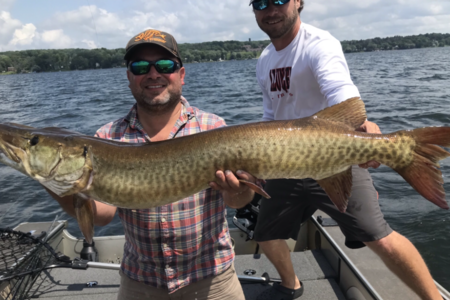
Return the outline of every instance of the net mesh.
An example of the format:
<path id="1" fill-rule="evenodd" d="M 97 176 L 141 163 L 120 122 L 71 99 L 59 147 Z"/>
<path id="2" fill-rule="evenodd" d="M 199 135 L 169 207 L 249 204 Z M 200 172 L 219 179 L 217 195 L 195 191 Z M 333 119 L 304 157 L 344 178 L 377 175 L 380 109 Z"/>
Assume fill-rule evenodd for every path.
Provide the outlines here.
<path id="1" fill-rule="evenodd" d="M 36 293 L 39 287 L 45 282 L 46 272 L 42 272 L 43 268 L 56 262 L 57 258 L 53 250 L 39 238 L 33 236 L 29 233 L 25 233 L 6 229 L 0 229 L 0 300 L 27 299 L 36 297 Z M 30 271 L 34 272 L 25 275 Z M 42 237 L 45 237 L 45 233 L 43 233 Z"/>

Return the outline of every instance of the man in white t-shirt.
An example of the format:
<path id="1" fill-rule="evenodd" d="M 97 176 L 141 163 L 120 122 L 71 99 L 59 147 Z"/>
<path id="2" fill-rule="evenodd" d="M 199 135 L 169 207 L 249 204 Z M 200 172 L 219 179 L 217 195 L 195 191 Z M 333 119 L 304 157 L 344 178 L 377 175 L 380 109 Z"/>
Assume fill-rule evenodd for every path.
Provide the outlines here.
<path id="1" fill-rule="evenodd" d="M 267 180 L 266 190 L 272 199 L 263 198 L 255 234 L 255 239 L 279 273 L 282 281 L 258 296 L 258 300 L 296 299 L 303 294 L 303 286 L 295 274 L 285 239 L 292 238 L 296 239 L 301 223 L 313 214 L 315 210 L 320 209 L 337 221 L 346 238 L 347 248 L 358 248 L 367 246 L 377 253 L 390 269 L 423 299 L 442 299 L 422 258 L 410 241 L 390 228 L 381 213 L 375 188 L 367 168 L 380 166 L 377 162 L 371 161 L 359 166 L 353 166 L 353 188 L 346 213 L 340 213 L 314 179 L 292 180 Z M 325 108 L 360 95 L 357 87 L 353 84 L 340 42 L 327 32 L 301 22 L 299 15 L 303 8 L 303 0 L 251 0 L 258 26 L 270 37 L 272 43 L 262 53 L 256 67 L 257 79 L 263 92 L 264 120 L 283 120 L 307 117 Z M 370 133 L 381 133 L 377 124 L 367 121 L 359 129 Z"/>

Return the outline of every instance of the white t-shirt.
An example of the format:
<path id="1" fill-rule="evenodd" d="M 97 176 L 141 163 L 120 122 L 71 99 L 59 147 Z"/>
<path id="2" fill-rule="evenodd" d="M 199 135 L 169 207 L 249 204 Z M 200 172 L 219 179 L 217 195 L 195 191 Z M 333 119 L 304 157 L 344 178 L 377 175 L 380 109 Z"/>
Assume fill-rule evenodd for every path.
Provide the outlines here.
<path id="1" fill-rule="evenodd" d="M 256 71 L 257 79 L 263 93 L 264 121 L 295 119 L 309 116 L 327 107 L 341 102 L 350 98 L 360 96 L 357 87 L 353 84 L 340 42 L 327 32 L 302 22 L 298 33 L 294 40 L 285 48 L 277 52 L 272 43 L 263 51 L 257 63 Z"/>

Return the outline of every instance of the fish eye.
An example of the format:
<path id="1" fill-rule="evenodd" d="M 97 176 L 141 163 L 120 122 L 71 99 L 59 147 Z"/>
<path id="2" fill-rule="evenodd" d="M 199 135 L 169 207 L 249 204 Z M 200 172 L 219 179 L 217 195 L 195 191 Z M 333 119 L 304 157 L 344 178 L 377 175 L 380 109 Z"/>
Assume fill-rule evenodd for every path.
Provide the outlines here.
<path id="1" fill-rule="evenodd" d="M 35 135 L 37 136 L 35 136 L 31 139 L 29 141 L 30 145 L 33 146 L 34 146 L 39 143 L 39 136 Z"/>

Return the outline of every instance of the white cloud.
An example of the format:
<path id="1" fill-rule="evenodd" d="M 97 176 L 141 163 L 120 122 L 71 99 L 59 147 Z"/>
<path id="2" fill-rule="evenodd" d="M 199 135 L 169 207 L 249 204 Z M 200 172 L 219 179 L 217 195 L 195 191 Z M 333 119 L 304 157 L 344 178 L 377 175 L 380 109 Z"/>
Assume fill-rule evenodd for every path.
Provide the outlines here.
<path id="1" fill-rule="evenodd" d="M 85 48 L 99 47 L 114 48 L 124 47 L 127 37 L 129 19 L 120 17 L 115 13 L 109 12 L 105 9 L 99 8 L 94 5 L 78 7 L 78 9 L 65 12 L 60 12 L 56 13 L 50 18 L 42 24 L 42 27 L 49 30 L 56 28 L 63 29 L 66 35 L 70 36 L 73 46 Z"/>
<path id="2" fill-rule="evenodd" d="M 71 38 L 64 34 L 63 30 L 59 29 L 58 30 L 54 30 L 44 31 L 41 35 L 41 41 L 49 46 L 49 48 L 69 48 L 71 45 Z"/>
<path id="3" fill-rule="evenodd" d="M 328 13 L 327 5 L 325 4 L 320 3 L 316 2 L 312 2 L 310 5 L 308 2 L 308 11 L 311 13 L 324 16 Z"/>
<path id="4" fill-rule="evenodd" d="M 66 28 L 76 26 L 77 30 L 81 29 L 81 32 L 85 34 L 89 33 L 90 34 L 97 33 L 102 34 L 107 33 L 111 33 L 118 30 L 123 30 L 124 26 L 123 22 L 115 13 L 111 13 L 94 5 L 82 6 L 75 10 L 64 12 L 58 12 L 50 19 L 45 24 L 46 27 L 50 27 L 54 26 Z"/>
<path id="5" fill-rule="evenodd" d="M 157 4 L 151 1 L 139 0 L 132 11 L 134 21 L 130 27 L 138 30 L 130 33 L 129 37 L 148 27 L 167 31 L 174 35 L 179 43 L 211 41 L 237 39 L 247 39 L 252 36 L 255 31 L 261 36 L 265 36 L 259 30 L 255 22 L 253 13 L 247 1 L 238 0 L 218 1 L 207 1 L 203 0 L 191 1 L 168 0 Z"/>
<path id="6" fill-rule="evenodd" d="M 0 9 L 4 11 L 8 11 L 12 6 L 12 4 L 16 1 L 14 0 L 0 0 Z"/>
<path id="7" fill-rule="evenodd" d="M 192 43 L 209 41 L 269 39 L 256 25 L 253 12 L 247 1 L 239 0 L 216 1 L 206 0 L 167 0 L 161 1 L 129 0 L 126 5 L 115 9 L 115 2 L 108 2 L 108 6 L 94 5 L 76 7 L 72 2 L 65 11 L 47 10 L 38 11 L 47 13 L 42 22 L 14 18 L 7 10 L 0 12 L 0 51 L 17 49 L 70 47 L 89 48 L 101 47 L 110 48 L 123 48 L 132 36 L 146 29 L 159 29 L 173 34 L 179 43 Z M 344 0 L 340 1 L 318 0 L 311 1 L 306 0 L 306 6 L 301 15 L 301 20 L 328 31 L 340 40 L 346 40 L 437 32 L 448 33 L 450 21 L 450 0 L 444 0 L 366 0 Z M 0 0 L 0 5 L 9 8 L 26 0 Z"/>
<path id="8" fill-rule="evenodd" d="M 385 37 L 397 35 L 411 35 L 437 32 L 442 33 L 449 33 L 450 15 L 445 15 L 444 12 L 450 12 L 450 1 L 446 0 L 429 0 L 425 2 L 421 0 L 395 0 L 391 1 L 385 0 L 377 0 L 365 1 L 363 5 L 360 5 L 361 1 L 357 0 L 348 0 L 336 2 L 332 2 L 323 0 L 318 0 L 311 5 L 307 2 L 304 10 L 301 15 L 303 21 L 328 31 L 340 40 L 365 39 L 377 37 Z M 321 5 L 326 5 L 327 13 L 323 13 L 325 9 L 319 9 Z"/>
<path id="9" fill-rule="evenodd" d="M 36 36 L 36 27 L 32 24 L 31 23 L 23 25 L 21 29 L 16 29 L 14 32 L 12 40 L 8 43 L 12 46 L 18 46 L 31 45 L 33 42 L 33 40 Z"/>
<path id="10" fill-rule="evenodd" d="M 72 46 L 71 40 L 69 36 L 65 35 L 61 29 L 51 30 L 46 30 L 39 32 L 34 24 L 30 23 L 23 25 L 17 20 L 10 18 L 9 13 L 2 12 L 0 15 L 0 21 L 6 21 L 4 22 L 10 26 L 2 26 L 1 36 L 2 44 L 0 44 L 0 51 L 18 50 L 43 48 L 47 49 L 51 48 L 55 49 L 68 48 Z"/>
<path id="11" fill-rule="evenodd" d="M 138 33 L 147 29 L 156 29 L 168 32 L 175 36 L 177 28 L 180 26 L 181 21 L 179 17 L 173 13 L 169 13 L 157 14 L 150 12 L 145 13 L 140 11 L 135 11 L 134 13 L 135 15 L 127 22 L 127 26 L 129 29 L 127 32 L 128 37 L 130 38 Z"/>
<path id="12" fill-rule="evenodd" d="M 2 48 L 1 46 L 4 45 L 8 44 L 12 37 L 12 36 L 17 28 L 18 29 L 22 27 L 22 23 L 18 20 L 12 18 L 9 12 L 4 11 L 0 11 L 0 44 L 0 49 Z"/>
<path id="13" fill-rule="evenodd" d="M 88 40 L 85 39 L 81 41 L 85 44 L 86 44 L 88 49 L 93 49 L 98 48 L 98 47 L 95 42 L 96 41 Z"/>
<path id="14" fill-rule="evenodd" d="M 443 9 L 441 5 L 434 4 L 432 5 L 427 9 L 431 12 L 429 13 L 431 13 L 436 15 L 441 13 L 442 11 L 443 13 Z"/>
<path id="15" fill-rule="evenodd" d="M 356 7 L 362 8 L 366 8 L 371 7 L 375 5 L 379 5 L 382 1 L 378 0 L 373 0 L 355 1 L 351 1 L 351 0 L 347 2 L 352 5 L 356 5 Z"/>

